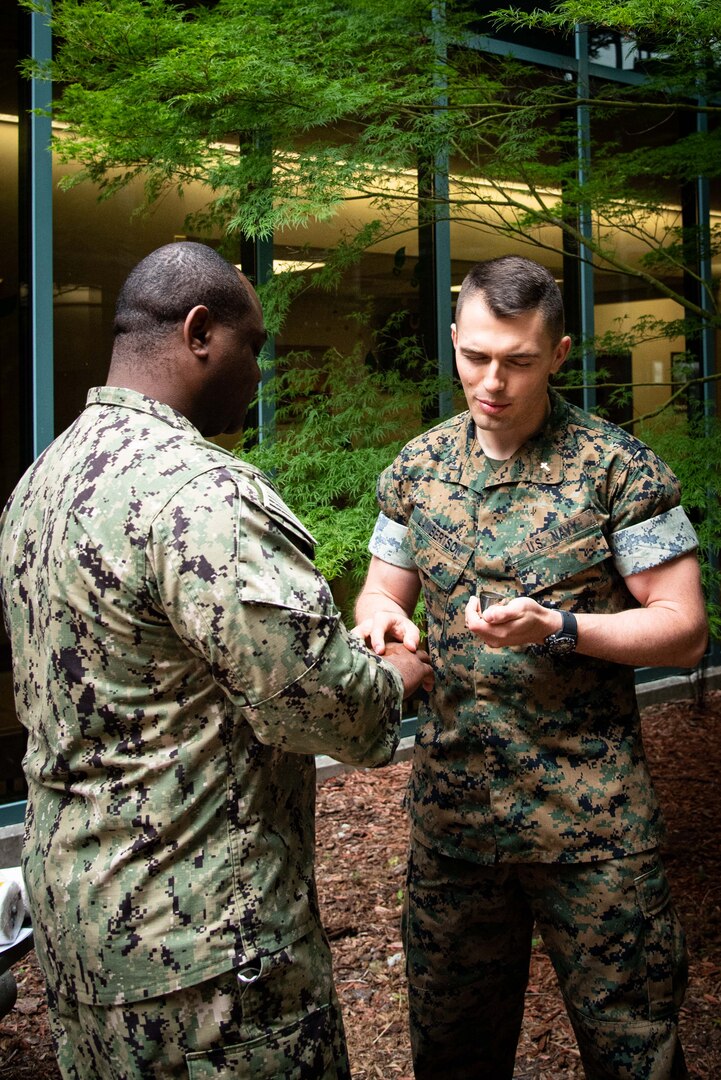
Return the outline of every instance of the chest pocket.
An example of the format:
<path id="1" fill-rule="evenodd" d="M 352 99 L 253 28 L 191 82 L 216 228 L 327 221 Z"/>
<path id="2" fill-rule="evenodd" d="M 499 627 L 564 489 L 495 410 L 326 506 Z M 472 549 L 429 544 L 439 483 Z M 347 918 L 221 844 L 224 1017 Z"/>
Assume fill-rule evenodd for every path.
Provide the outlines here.
<path id="1" fill-rule="evenodd" d="M 613 557 L 599 522 L 587 511 L 577 517 L 561 522 L 529 540 L 522 551 L 510 556 L 510 564 L 525 594 L 531 594 L 560 585 L 564 594 L 577 594 L 598 581 L 606 569 L 600 565 Z M 533 552 L 527 549 L 533 544 Z"/>
<path id="2" fill-rule="evenodd" d="M 413 512 L 408 524 L 409 531 L 404 542 L 408 547 L 421 576 L 427 613 L 433 618 L 443 620 L 449 598 L 461 578 L 473 555 L 473 548 L 454 537 L 416 508 Z"/>

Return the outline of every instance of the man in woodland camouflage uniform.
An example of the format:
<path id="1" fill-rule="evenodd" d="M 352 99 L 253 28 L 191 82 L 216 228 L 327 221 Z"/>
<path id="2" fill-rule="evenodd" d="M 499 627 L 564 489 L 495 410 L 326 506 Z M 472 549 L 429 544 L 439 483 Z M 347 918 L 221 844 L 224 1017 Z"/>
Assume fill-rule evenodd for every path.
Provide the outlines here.
<path id="1" fill-rule="evenodd" d="M 387 763 L 396 745 L 402 697 L 432 678 L 428 665 L 398 644 L 387 665 L 346 632 L 324 580 L 312 566 L 313 540 L 261 474 L 202 437 L 239 429 L 259 378 L 257 358 L 266 336 L 257 295 L 234 267 L 205 245 L 178 242 L 155 251 L 132 271 L 118 298 L 113 355 L 107 385 L 90 391 L 86 410 L 22 478 L 2 517 L 0 539 L 2 600 L 12 644 L 17 711 L 29 734 L 25 767 L 29 789 L 23 864 L 62 1074 L 74 1078 L 261 1077 L 346 1078 L 349 1072 L 327 944 L 319 920 L 313 865 L 316 752 L 366 766 Z"/>
<path id="2" fill-rule="evenodd" d="M 534 923 L 551 954 L 589 1078 L 649 1080 L 686 1076 L 676 1021 L 685 986 L 685 950 L 658 854 L 661 822 L 644 758 L 632 665 L 696 665 L 705 650 L 706 625 L 693 530 L 680 506 L 677 479 L 647 447 L 615 426 L 565 403 L 547 384 L 569 353 L 560 293 L 550 273 L 530 260 L 507 257 L 475 266 L 462 286 L 452 331 L 457 363 L 469 410 L 412 441 L 379 480 L 380 517 L 370 546 L 374 556 L 358 607 L 359 632 L 381 653 L 391 639 L 415 649 L 419 637 L 409 618 L 422 587 L 436 688 L 419 718 L 410 791 L 412 832 L 405 927 L 414 1064 L 417 1078 L 510 1080 L 518 1041 Z"/>

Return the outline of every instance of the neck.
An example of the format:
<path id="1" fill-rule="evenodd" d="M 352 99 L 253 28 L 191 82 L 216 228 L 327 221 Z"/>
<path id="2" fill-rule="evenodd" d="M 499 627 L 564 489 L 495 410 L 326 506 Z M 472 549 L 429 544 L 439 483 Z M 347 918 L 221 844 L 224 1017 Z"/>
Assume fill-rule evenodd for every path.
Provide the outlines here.
<path id="1" fill-rule="evenodd" d="M 511 457 L 530 439 L 540 432 L 547 422 L 551 413 L 551 402 L 547 394 L 543 417 L 540 422 L 530 426 L 528 430 L 520 431 L 516 428 L 508 430 L 499 429 L 495 430 L 482 429 L 476 426 L 476 437 L 479 445 L 486 456 L 495 460 L 504 461 Z"/>

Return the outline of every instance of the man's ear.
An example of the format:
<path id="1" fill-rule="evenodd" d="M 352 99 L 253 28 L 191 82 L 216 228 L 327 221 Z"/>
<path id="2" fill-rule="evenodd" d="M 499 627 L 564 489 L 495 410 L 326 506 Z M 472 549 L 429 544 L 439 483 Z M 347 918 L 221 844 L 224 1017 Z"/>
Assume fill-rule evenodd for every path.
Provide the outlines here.
<path id="1" fill-rule="evenodd" d="M 566 335 L 560 341 L 555 353 L 551 369 L 554 374 L 560 370 L 567 357 L 571 347 L 571 340 L 570 336 Z"/>
<path id="2" fill-rule="evenodd" d="M 203 305 L 196 305 L 187 315 L 183 325 L 183 337 L 185 346 L 200 359 L 206 359 L 208 351 L 207 339 L 209 335 L 211 319 L 209 309 Z"/>

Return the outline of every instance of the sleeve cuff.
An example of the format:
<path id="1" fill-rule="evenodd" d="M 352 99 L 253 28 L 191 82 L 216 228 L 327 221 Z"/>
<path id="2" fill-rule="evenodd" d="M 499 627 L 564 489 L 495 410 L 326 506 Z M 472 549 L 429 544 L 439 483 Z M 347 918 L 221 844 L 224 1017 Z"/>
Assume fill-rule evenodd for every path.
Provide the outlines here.
<path id="1" fill-rule="evenodd" d="M 380 512 L 369 545 L 369 551 L 383 561 L 402 568 L 411 569 L 415 567 L 414 561 L 410 558 L 402 547 L 403 541 L 408 531 L 406 526 L 392 520 Z"/>
<path id="2" fill-rule="evenodd" d="M 655 517 L 618 531 L 610 536 L 610 544 L 616 567 L 621 575 L 626 577 L 661 564 L 697 548 L 698 542 L 695 532 L 683 508 L 679 505 L 670 510 Z"/>

